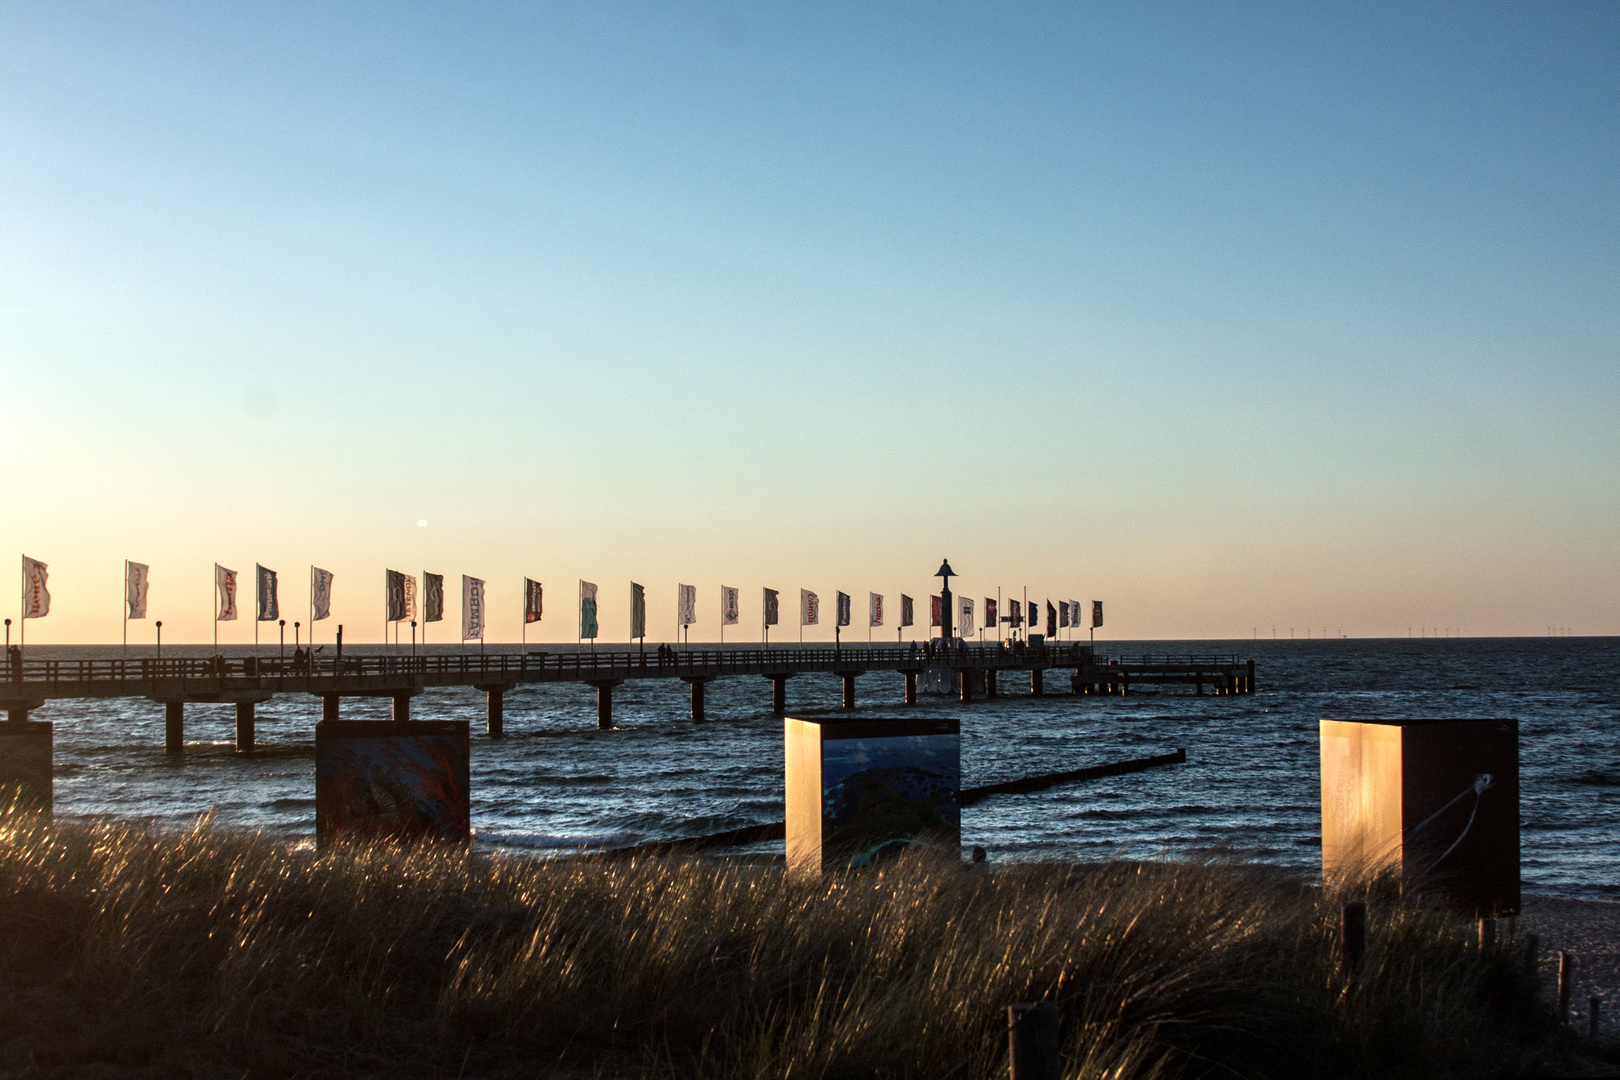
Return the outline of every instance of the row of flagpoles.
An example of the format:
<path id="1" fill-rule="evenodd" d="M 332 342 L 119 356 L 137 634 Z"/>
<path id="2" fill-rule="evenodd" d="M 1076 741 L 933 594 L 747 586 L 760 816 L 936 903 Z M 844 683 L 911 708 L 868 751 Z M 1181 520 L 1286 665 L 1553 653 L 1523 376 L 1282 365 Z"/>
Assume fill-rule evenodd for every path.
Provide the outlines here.
<path id="1" fill-rule="evenodd" d="M 427 624 L 444 620 L 444 575 L 424 572 L 419 583 L 416 575 L 385 570 L 385 631 L 392 624 L 397 644 L 400 623 L 410 621 L 414 645 L 419 594 L 424 643 Z M 977 632 L 980 611 L 984 630 L 1040 626 L 1042 609 L 1037 601 L 984 598 L 981 610 L 970 596 L 955 596 L 954 634 L 969 639 Z M 47 564 L 24 555 L 22 559 L 22 620 L 46 616 L 50 609 Z M 486 580 L 462 575 L 462 641 L 484 640 L 486 629 Z M 124 642 L 127 646 L 128 621 L 147 618 L 149 564 L 125 560 Z M 281 622 L 278 573 L 255 563 L 255 645 L 260 622 Z M 214 645 L 218 645 L 218 624 L 239 619 L 237 572 L 215 563 Z M 315 622 L 330 618 L 334 573 L 311 565 L 308 612 L 311 641 Z M 1084 614 L 1080 600 L 1045 601 L 1046 635 L 1055 638 L 1061 629 L 1081 629 Z M 596 584 L 579 580 L 579 640 L 595 642 L 600 633 Z M 677 584 L 677 636 L 689 635 L 689 628 L 697 623 L 697 587 Z M 523 590 L 523 642 L 529 624 L 542 620 L 544 585 L 525 576 Z M 631 582 L 630 640 L 645 640 L 647 624 L 645 587 Z M 740 589 L 724 585 L 720 587 L 721 642 L 726 628 L 740 623 Z M 769 627 L 780 625 L 780 591 L 765 587 L 762 598 L 762 640 L 769 641 Z M 813 591 L 801 588 L 799 610 L 800 640 L 805 626 L 820 624 L 820 597 Z M 839 590 L 835 595 L 835 629 L 840 630 L 852 623 L 852 596 Z M 868 629 L 886 625 L 885 595 L 871 591 L 868 603 Z M 897 634 L 915 623 L 914 598 L 901 593 Z M 930 627 L 944 627 L 944 593 L 931 596 Z M 1091 601 L 1091 631 L 1103 625 L 1103 602 Z"/>

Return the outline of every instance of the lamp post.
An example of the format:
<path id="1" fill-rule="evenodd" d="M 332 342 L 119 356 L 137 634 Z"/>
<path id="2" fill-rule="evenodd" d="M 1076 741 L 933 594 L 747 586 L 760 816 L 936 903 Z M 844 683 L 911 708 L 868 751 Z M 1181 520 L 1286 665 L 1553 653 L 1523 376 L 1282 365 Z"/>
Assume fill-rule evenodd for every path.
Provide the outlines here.
<path id="1" fill-rule="evenodd" d="M 161 660 L 161 635 L 162 621 L 157 619 L 155 623 L 156 637 L 156 641 L 157 659 Z"/>
<path id="2" fill-rule="evenodd" d="M 944 559 L 940 568 L 935 575 L 942 578 L 941 613 L 942 644 L 948 647 L 954 636 L 954 628 L 952 608 L 952 596 L 949 586 L 949 579 L 956 574 L 949 566 L 948 559 Z"/>
<path id="3" fill-rule="evenodd" d="M 284 645 L 285 629 L 286 619 L 279 619 L 279 626 L 278 660 L 284 660 Z"/>

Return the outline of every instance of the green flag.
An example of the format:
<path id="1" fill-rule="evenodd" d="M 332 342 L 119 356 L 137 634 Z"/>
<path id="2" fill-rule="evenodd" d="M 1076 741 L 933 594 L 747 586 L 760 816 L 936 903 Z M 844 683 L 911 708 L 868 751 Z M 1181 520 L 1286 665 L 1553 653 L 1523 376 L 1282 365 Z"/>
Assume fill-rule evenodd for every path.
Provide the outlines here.
<path id="1" fill-rule="evenodd" d="M 596 584 L 580 580 L 580 638 L 585 639 L 593 639 L 598 636 Z"/>

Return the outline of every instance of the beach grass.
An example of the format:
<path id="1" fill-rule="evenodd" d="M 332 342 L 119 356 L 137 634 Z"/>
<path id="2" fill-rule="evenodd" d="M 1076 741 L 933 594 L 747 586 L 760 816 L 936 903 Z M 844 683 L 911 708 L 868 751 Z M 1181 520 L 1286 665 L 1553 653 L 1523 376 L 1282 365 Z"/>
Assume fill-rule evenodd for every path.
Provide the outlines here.
<path id="1" fill-rule="evenodd" d="M 1062 1000 L 1065 1076 L 1088 1078 L 1510 1076 L 1522 1047 L 1548 1033 L 1531 970 L 1512 947 L 1481 950 L 1472 925 L 1392 895 L 1372 902 L 1366 969 L 1349 987 L 1337 966 L 1338 899 L 1276 871 L 1225 860 L 1088 866 L 1033 864 L 983 871 L 919 859 L 801 882 L 756 861 L 670 857 L 529 859 L 443 846 L 309 848 L 203 825 L 179 832 L 126 824 L 64 825 L 16 816 L 0 821 L 0 1074 L 53 1076 L 466 1076 L 917 1078 L 1006 1076 L 1006 1005 L 1020 1000 Z"/>

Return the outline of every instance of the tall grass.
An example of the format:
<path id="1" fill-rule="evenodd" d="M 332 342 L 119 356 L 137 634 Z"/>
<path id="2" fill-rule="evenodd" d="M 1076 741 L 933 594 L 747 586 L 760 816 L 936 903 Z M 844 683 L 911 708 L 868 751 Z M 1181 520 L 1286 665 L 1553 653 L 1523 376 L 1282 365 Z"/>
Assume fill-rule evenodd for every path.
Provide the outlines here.
<path id="1" fill-rule="evenodd" d="M 918 861 L 800 883 L 773 867 L 727 860 L 523 860 L 440 847 L 306 850 L 202 826 L 180 834 L 118 824 L 65 828 L 17 818 L 0 822 L 0 1073 L 98 1063 L 158 1075 L 469 1075 L 936 1078 L 967 1058 L 958 1078 L 1005 1076 L 1005 1005 L 1016 1000 L 1062 999 L 1068 1076 L 1121 1078 L 1215 1075 L 1320 1077 L 1494 1075 L 1514 1062 L 1515 1042 L 1541 1023 L 1530 975 L 1510 951 L 1481 952 L 1464 924 L 1397 900 L 1373 905 L 1369 957 L 1360 985 L 1347 989 L 1336 971 L 1336 902 L 1277 874 L 1233 864 L 1029 865 L 987 873 Z"/>

